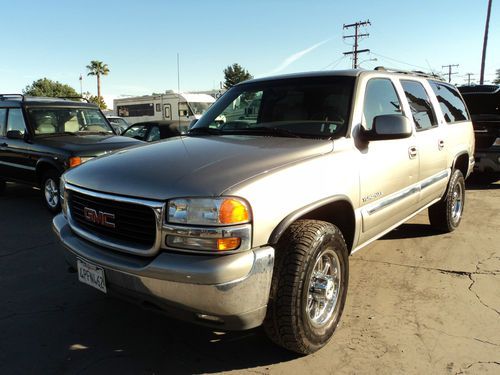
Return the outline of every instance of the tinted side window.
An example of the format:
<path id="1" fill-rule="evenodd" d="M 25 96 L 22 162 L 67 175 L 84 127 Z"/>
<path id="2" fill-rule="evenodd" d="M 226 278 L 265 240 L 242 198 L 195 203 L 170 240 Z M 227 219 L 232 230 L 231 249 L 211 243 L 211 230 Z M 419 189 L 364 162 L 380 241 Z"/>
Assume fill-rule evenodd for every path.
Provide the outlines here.
<path id="1" fill-rule="evenodd" d="M 7 127 L 7 131 L 16 130 L 20 131 L 23 134 L 25 134 L 26 129 L 24 120 L 23 115 L 21 109 L 17 108 L 11 108 L 8 113 Z"/>
<path id="2" fill-rule="evenodd" d="M 0 136 L 4 135 L 5 133 L 6 120 L 7 110 L 6 108 L 0 108 Z"/>
<path id="3" fill-rule="evenodd" d="M 425 130 L 435 126 L 437 126 L 437 120 L 429 97 L 422 84 L 416 81 L 404 80 L 400 80 L 410 107 L 417 130 Z"/>
<path id="4" fill-rule="evenodd" d="M 466 107 L 457 90 L 453 87 L 442 83 L 433 81 L 429 81 L 430 84 L 433 90 L 436 95 L 438 100 L 445 119 L 447 123 L 451 123 L 461 121 L 470 120 L 467 112 Z"/>
<path id="5" fill-rule="evenodd" d="M 367 129 L 372 129 L 373 120 L 376 116 L 390 114 L 400 114 L 402 113 L 399 99 L 395 89 L 392 83 L 389 79 L 371 79 L 367 84 L 366 88 L 363 112 L 365 120 L 365 125 Z"/>

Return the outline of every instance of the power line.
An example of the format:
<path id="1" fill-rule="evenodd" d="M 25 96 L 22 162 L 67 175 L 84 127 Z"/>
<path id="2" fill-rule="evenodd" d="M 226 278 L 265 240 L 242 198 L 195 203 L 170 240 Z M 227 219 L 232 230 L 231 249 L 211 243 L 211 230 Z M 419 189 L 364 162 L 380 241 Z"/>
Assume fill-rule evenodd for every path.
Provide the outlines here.
<path id="1" fill-rule="evenodd" d="M 448 74 L 447 72 L 448 78 L 448 82 L 451 83 L 451 76 L 459 73 L 456 72 L 452 72 L 452 68 L 454 67 L 458 67 L 460 65 L 458 64 L 451 64 L 449 65 L 443 65 L 442 68 L 448 68 Z"/>
<path id="2" fill-rule="evenodd" d="M 412 64 L 399 60 L 386 56 L 374 52 L 370 52 L 370 53 L 383 59 L 385 59 L 409 66 L 417 68 L 424 70 L 428 69 L 428 67 L 425 67 Z"/>
<path id="3" fill-rule="evenodd" d="M 345 56 L 343 56 L 338 59 L 327 65 L 320 70 L 326 70 L 326 69 L 331 67 L 331 69 L 333 69 L 341 62 L 347 57 Z"/>
<path id="4" fill-rule="evenodd" d="M 358 54 L 360 53 L 371 52 L 367 49 L 358 50 L 359 44 L 358 40 L 363 37 L 367 37 L 370 35 L 367 33 L 359 33 L 359 28 L 362 26 L 367 26 L 372 25 L 368 19 L 367 21 L 361 21 L 351 24 L 345 25 L 344 23 L 343 27 L 344 31 L 346 29 L 354 28 L 355 30 L 354 35 L 349 35 L 343 36 L 343 39 L 354 38 L 354 42 L 353 51 L 348 52 L 344 52 L 344 55 L 353 55 L 353 67 L 355 70 L 358 66 Z"/>

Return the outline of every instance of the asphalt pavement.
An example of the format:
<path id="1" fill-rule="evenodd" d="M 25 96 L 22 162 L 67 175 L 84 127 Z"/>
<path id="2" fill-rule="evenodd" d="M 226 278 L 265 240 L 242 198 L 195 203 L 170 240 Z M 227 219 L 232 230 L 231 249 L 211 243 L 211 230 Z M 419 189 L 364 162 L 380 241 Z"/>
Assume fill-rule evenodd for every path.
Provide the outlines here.
<path id="1" fill-rule="evenodd" d="M 343 321 L 330 344 L 311 356 L 299 357 L 273 345 L 260 330 L 224 333 L 181 322 L 121 301 L 110 298 L 96 290 L 78 282 L 77 277 L 66 265 L 51 229 L 51 215 L 42 205 L 38 190 L 10 183 L 4 195 L 0 197 L 0 374 L 164 374 L 234 372 L 238 373 L 391 374 L 479 374 L 500 374 L 500 182 L 475 178 L 468 183 L 464 220 L 458 230 L 448 235 L 432 232 L 425 212 L 351 257 L 350 284 Z"/>

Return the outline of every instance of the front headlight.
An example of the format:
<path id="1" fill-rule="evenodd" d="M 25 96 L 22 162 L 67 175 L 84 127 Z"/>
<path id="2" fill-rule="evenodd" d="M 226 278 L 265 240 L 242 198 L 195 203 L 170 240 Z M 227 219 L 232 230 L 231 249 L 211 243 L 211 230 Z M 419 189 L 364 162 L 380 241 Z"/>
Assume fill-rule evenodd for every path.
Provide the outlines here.
<path id="1" fill-rule="evenodd" d="M 243 224 L 251 221 L 251 215 L 250 208 L 247 202 L 240 198 L 232 197 L 222 197 L 218 198 L 189 198 L 175 199 L 168 202 L 168 214 L 167 221 L 170 223 L 193 225 L 213 226 Z"/>
<path id="2" fill-rule="evenodd" d="M 244 199 L 233 197 L 221 197 L 219 198 L 187 198 L 175 199 L 168 202 L 168 211 L 166 221 L 163 227 L 164 241 L 163 246 L 168 249 L 175 249 L 199 252 L 207 252 L 224 253 L 249 250 L 251 246 L 251 235 L 252 231 L 250 206 Z"/>
<path id="3" fill-rule="evenodd" d="M 94 158 L 93 156 L 91 157 L 84 157 L 76 156 L 74 157 L 70 157 L 69 159 L 68 166 L 71 168 L 75 167 L 88 161 Z"/>

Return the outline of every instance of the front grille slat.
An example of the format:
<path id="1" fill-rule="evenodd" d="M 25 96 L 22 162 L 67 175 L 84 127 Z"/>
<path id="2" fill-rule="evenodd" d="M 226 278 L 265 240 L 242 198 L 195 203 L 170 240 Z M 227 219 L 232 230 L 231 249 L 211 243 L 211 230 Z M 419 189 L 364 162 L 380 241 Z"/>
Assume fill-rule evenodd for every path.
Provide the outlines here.
<path id="1" fill-rule="evenodd" d="M 68 197 L 68 203 L 71 216 L 78 226 L 92 235 L 103 236 L 112 241 L 114 239 L 127 242 L 132 246 L 139 245 L 142 249 L 146 246 L 151 247 L 154 245 L 156 238 L 156 217 L 152 208 L 141 204 L 117 201 L 109 199 L 100 198 L 70 190 Z M 84 212 L 85 207 L 95 211 L 97 214 L 104 213 L 114 215 L 114 219 L 110 220 L 115 224 L 115 228 L 108 227 L 101 224 L 90 221 L 85 217 Z"/>

